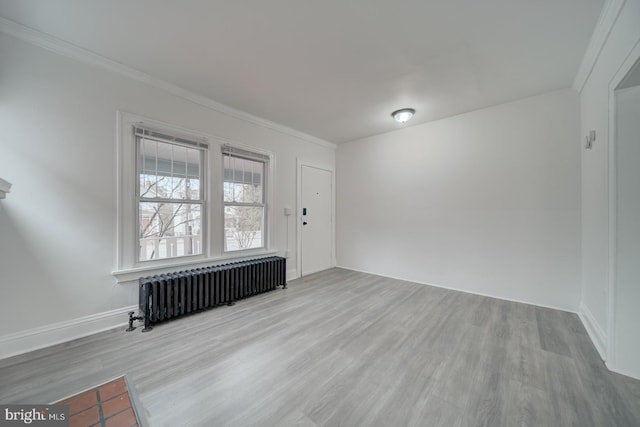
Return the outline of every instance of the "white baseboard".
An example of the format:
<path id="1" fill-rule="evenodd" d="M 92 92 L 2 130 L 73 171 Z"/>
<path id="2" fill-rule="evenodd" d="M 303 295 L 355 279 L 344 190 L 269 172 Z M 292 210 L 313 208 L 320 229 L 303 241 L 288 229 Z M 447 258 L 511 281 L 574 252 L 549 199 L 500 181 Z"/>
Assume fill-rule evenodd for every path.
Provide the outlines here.
<path id="1" fill-rule="evenodd" d="M 35 328 L 7 335 L 0 337 L 0 360 L 39 349 L 62 343 L 117 327 L 125 326 L 127 322 L 126 312 L 137 311 L 138 306 L 130 306 L 70 320 Z"/>
<path id="2" fill-rule="evenodd" d="M 607 338 L 605 333 L 601 326 L 599 325 L 589 308 L 581 301 L 578 314 L 588 334 L 601 357 L 605 361 L 607 361 Z"/>
<path id="3" fill-rule="evenodd" d="M 286 280 L 289 281 L 297 279 L 299 276 L 296 268 L 292 268 L 294 269 L 289 269 L 286 274 Z"/>
<path id="4" fill-rule="evenodd" d="M 11 334 L 0 336 L 0 360 L 69 341 L 118 327 L 123 327 L 127 325 L 127 318 L 126 314 L 130 311 L 138 312 L 138 306 L 134 305 L 105 312 L 22 331 Z M 286 271 L 287 281 L 293 280 L 299 277 L 296 268 Z"/>
<path id="5" fill-rule="evenodd" d="M 606 363 L 607 368 L 612 372 L 625 376 L 638 380 L 640 380 L 640 376 L 636 373 L 632 373 L 622 370 L 621 370 L 617 367 L 614 365 L 613 367 L 610 363 Z"/>
<path id="6" fill-rule="evenodd" d="M 137 311 L 138 307 L 134 305 L 96 314 L 15 333 L 0 337 L 0 360 L 39 349 L 62 343 L 117 327 L 122 327 L 127 324 L 126 313 L 130 311 Z M 602 359 L 606 361 L 606 335 L 587 306 L 580 303 L 578 314 L 588 334 Z M 432 286 L 517 302 L 567 311 L 571 311 L 563 308 L 553 307 L 491 295 L 482 294 L 454 288 L 389 276 L 383 276 L 399 280 L 405 280 Z M 299 278 L 297 269 L 289 269 L 287 273 L 287 281 Z M 339 268 L 371 274 L 380 275 L 378 274 L 346 267 L 338 266 Z M 618 372 L 624 375 L 629 375 L 618 371 L 613 367 L 608 367 L 613 371 Z"/>
<path id="7" fill-rule="evenodd" d="M 467 290 L 418 281 L 410 279 L 388 276 L 361 270 L 340 266 L 336 266 L 339 268 L 386 277 L 398 280 L 408 281 L 421 284 L 473 294 L 509 301 L 527 304 L 541 307 L 554 309 L 577 314 L 600 356 L 610 370 L 617 373 L 635 378 L 635 376 L 621 371 L 607 362 L 607 336 L 587 306 L 582 301 L 577 312 L 566 308 L 557 307 L 493 295 L 475 292 Z"/>
<path id="8" fill-rule="evenodd" d="M 565 307 L 561 307 L 543 304 L 527 301 L 491 294 L 478 292 L 460 288 L 435 284 L 417 280 L 380 274 L 338 265 L 337 268 L 375 275 L 408 282 L 416 283 L 424 285 L 461 292 L 507 301 L 531 305 L 544 308 L 548 308 L 576 314 L 578 314 L 575 310 Z"/>
<path id="9" fill-rule="evenodd" d="M 398 280 L 406 281 L 462 292 L 525 304 L 554 309 L 577 314 L 600 356 L 610 370 L 617 373 L 634 378 L 637 378 L 628 372 L 624 372 L 611 365 L 610 361 L 607 360 L 607 336 L 603 329 L 599 324 L 587 306 L 581 302 L 577 312 L 566 308 L 547 305 L 500 296 L 487 294 L 468 290 L 435 284 L 399 277 L 384 275 L 342 266 L 337 266 L 338 268 L 370 274 L 386 277 Z"/>

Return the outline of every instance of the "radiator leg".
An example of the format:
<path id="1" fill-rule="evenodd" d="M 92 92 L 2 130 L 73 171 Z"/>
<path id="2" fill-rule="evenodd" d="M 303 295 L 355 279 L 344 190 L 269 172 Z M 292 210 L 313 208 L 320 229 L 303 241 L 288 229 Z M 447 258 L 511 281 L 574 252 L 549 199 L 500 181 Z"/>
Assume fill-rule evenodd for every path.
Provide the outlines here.
<path id="1" fill-rule="evenodd" d="M 144 327 L 142 331 L 143 332 L 148 332 L 152 330 L 153 329 L 150 325 L 150 314 L 148 310 L 146 311 L 144 315 Z"/>
<path id="2" fill-rule="evenodd" d="M 140 312 L 144 319 L 144 328 L 141 332 L 147 332 L 152 329 L 150 325 L 151 309 L 149 301 L 151 295 L 152 287 L 150 282 L 146 282 L 142 277 L 140 280 Z"/>
<path id="3" fill-rule="evenodd" d="M 235 301 L 231 301 L 227 303 L 228 306 L 232 306 L 235 305 Z"/>
<path id="4" fill-rule="evenodd" d="M 143 333 L 145 332 L 149 332 L 153 329 L 150 325 L 149 327 L 147 320 L 145 323 L 145 326 L 142 331 Z"/>

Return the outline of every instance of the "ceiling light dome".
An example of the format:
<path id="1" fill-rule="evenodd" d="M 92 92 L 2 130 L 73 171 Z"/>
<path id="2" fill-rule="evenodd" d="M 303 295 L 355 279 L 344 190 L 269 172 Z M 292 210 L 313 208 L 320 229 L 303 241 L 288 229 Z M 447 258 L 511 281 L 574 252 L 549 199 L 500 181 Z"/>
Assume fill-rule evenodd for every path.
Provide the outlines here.
<path id="1" fill-rule="evenodd" d="M 415 114 L 415 110 L 411 108 L 405 108 L 395 111 L 391 114 L 394 119 L 398 122 L 400 123 L 404 123 L 411 119 L 414 114 Z"/>

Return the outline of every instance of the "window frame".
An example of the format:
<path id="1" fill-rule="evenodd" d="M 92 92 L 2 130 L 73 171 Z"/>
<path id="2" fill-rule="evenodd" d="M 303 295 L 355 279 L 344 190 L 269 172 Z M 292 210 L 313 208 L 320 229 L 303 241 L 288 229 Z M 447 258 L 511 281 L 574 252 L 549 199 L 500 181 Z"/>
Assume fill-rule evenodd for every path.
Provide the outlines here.
<path id="1" fill-rule="evenodd" d="M 271 232 L 274 228 L 274 217 L 272 207 L 275 156 L 273 152 L 213 135 L 195 131 L 172 124 L 123 111 L 116 111 L 116 144 L 115 151 L 117 167 L 115 193 L 117 206 L 115 243 L 116 249 L 113 274 L 118 283 L 129 283 L 137 280 L 142 276 L 166 273 L 182 269 L 203 267 L 216 262 L 249 259 L 256 256 L 276 255 L 278 251 L 272 248 Z M 161 133 L 207 142 L 209 147 L 205 154 L 203 169 L 204 196 L 206 214 L 202 214 L 203 239 L 202 243 L 203 253 L 186 257 L 170 258 L 140 262 L 137 254 L 139 213 L 137 206 L 136 189 L 137 185 L 137 146 L 133 130 L 136 125 L 149 127 Z M 264 247 L 239 251 L 224 252 L 224 233 L 223 190 L 224 180 L 223 161 L 221 151 L 224 144 L 269 157 L 265 175 L 265 226 Z M 106 213 L 102 220 L 107 220 L 110 214 Z"/>
<path id="2" fill-rule="evenodd" d="M 208 240 L 207 236 L 208 227 L 206 223 L 207 214 L 210 209 L 206 195 L 208 190 L 207 173 L 206 160 L 208 156 L 209 144 L 205 141 L 188 139 L 175 135 L 167 135 L 146 126 L 134 125 L 134 136 L 136 153 L 135 190 L 135 213 L 134 218 L 136 222 L 137 238 L 138 244 L 135 245 L 135 265 L 147 265 L 156 261 L 169 260 L 186 260 L 207 254 Z M 192 204 L 200 206 L 200 222 L 201 232 L 200 236 L 201 246 L 201 252 L 196 254 L 167 257 L 147 260 L 140 260 L 141 247 L 140 242 L 140 203 Z M 142 198 L 140 194 L 140 181 L 141 165 L 140 161 L 141 149 L 141 143 L 143 139 L 191 149 L 199 150 L 199 198 L 195 200 L 191 199 L 173 199 L 157 197 L 153 198 Z"/>
<path id="3" fill-rule="evenodd" d="M 271 191 L 270 185 L 271 181 L 271 163 L 273 160 L 273 156 L 252 148 L 247 148 L 230 144 L 224 144 L 221 148 L 222 195 L 222 204 L 221 208 L 222 216 L 222 252 L 225 254 L 241 254 L 257 250 L 267 250 L 270 246 L 270 228 L 268 201 L 270 197 Z M 225 180 L 224 173 L 225 169 L 224 164 L 225 156 L 233 157 L 247 160 L 261 162 L 263 167 L 262 182 L 262 203 L 227 202 L 224 198 L 224 188 Z M 262 246 L 251 248 L 231 250 L 227 249 L 226 226 L 226 215 L 225 208 L 228 206 L 253 207 L 262 207 L 263 211 L 262 226 Z"/>

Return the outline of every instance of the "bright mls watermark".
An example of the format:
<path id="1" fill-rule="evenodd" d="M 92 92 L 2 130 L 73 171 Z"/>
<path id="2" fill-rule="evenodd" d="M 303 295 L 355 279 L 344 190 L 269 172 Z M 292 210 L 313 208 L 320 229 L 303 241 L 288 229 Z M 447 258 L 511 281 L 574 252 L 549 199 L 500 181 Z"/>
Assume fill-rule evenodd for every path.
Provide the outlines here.
<path id="1" fill-rule="evenodd" d="M 69 409 L 68 405 L 0 405 L 0 427 L 11 426 L 23 426 L 27 425 L 41 427 L 69 427 Z"/>

